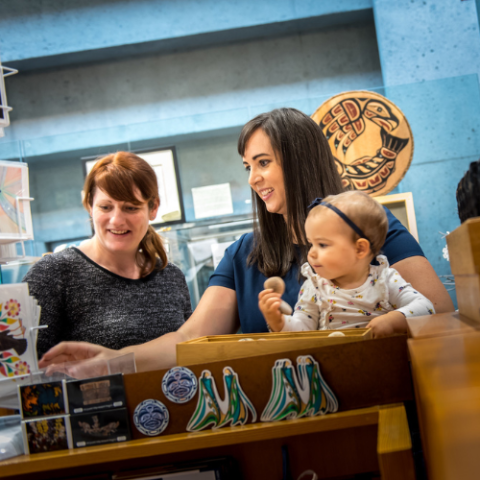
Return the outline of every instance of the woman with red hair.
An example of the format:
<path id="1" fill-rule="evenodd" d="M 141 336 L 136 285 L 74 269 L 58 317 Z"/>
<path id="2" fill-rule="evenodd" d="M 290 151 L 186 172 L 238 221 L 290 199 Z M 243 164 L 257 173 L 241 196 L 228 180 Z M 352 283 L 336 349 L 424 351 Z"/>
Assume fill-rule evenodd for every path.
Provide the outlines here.
<path id="1" fill-rule="evenodd" d="M 156 175 L 148 163 L 133 153 L 119 152 L 106 156 L 98 161 L 85 179 L 83 204 L 91 216 L 95 235 L 77 247 L 71 247 L 44 257 L 33 266 L 23 280 L 28 283 L 30 292 L 38 301 L 41 308 L 41 322 L 49 328 L 40 330 L 37 346 L 39 356 L 61 341 L 70 340 L 92 342 L 117 350 L 127 346 L 143 343 L 178 329 L 191 314 L 191 303 L 184 275 L 177 266 L 169 264 L 161 239 L 148 221 L 155 219 L 160 203 Z"/>

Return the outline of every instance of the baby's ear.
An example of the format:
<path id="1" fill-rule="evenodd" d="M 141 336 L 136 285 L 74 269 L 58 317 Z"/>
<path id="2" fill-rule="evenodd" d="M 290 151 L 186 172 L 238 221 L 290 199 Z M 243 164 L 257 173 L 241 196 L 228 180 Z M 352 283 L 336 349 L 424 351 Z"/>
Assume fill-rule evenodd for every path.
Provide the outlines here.
<path id="1" fill-rule="evenodd" d="M 361 238 L 356 241 L 356 252 L 357 258 L 362 259 L 372 254 L 371 253 L 370 243 L 367 239 L 363 238 Z"/>

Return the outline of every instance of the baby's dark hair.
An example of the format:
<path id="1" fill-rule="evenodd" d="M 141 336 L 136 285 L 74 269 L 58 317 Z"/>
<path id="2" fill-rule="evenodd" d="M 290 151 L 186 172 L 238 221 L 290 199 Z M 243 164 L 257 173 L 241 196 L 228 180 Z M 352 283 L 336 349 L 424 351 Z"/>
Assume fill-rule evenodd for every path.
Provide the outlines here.
<path id="1" fill-rule="evenodd" d="M 340 210 L 361 229 L 370 242 L 371 255 L 374 257 L 379 254 L 385 241 L 388 230 L 388 219 L 385 211 L 381 204 L 365 193 L 354 190 L 326 197 L 323 201 L 335 206 Z M 329 207 L 320 205 L 315 207 L 309 212 L 309 216 L 316 214 Z M 352 240 L 355 242 L 361 237 L 351 228 Z"/>

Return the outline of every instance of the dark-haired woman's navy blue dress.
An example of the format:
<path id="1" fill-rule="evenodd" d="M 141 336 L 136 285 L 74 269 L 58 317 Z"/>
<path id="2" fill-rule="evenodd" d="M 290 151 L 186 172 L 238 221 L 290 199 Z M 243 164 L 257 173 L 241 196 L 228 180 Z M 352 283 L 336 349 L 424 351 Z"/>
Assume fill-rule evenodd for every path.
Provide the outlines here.
<path id="1" fill-rule="evenodd" d="M 210 279 L 209 286 L 222 286 L 236 291 L 239 315 L 242 333 L 259 333 L 268 331 L 266 323 L 261 312 L 258 307 L 258 295 L 264 289 L 263 285 L 266 278 L 255 265 L 247 266 L 247 258 L 252 248 L 253 240 L 253 232 L 244 235 L 227 249 L 224 257 Z M 388 217 L 389 225 L 387 236 L 382 252 L 387 258 L 390 265 L 412 256 L 424 256 L 422 249 L 416 240 L 392 213 L 385 208 Z M 293 307 L 295 305 L 302 282 L 298 277 L 298 265 L 293 263 L 291 269 L 284 278 L 286 289 L 282 298 Z"/>

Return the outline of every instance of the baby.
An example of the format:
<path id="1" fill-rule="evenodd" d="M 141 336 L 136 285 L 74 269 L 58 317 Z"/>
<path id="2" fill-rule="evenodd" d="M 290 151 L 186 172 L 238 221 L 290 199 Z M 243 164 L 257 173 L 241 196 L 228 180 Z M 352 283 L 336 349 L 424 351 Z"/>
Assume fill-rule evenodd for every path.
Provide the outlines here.
<path id="1" fill-rule="evenodd" d="M 435 313 L 432 303 L 403 279 L 395 269 L 390 268 L 386 256 L 378 255 L 386 237 L 388 226 L 387 216 L 382 206 L 367 194 L 356 191 L 350 191 L 316 200 L 311 206 L 305 225 L 306 236 L 309 243 L 308 262 L 301 267 L 301 273 L 306 279 L 302 286 L 292 316 L 280 313 L 280 295 L 267 288 L 259 294 L 259 306 L 271 331 L 299 331 L 367 327 L 372 328 L 374 338 L 407 332 L 406 316 L 419 316 Z M 375 256 L 379 265 L 370 265 Z"/>

